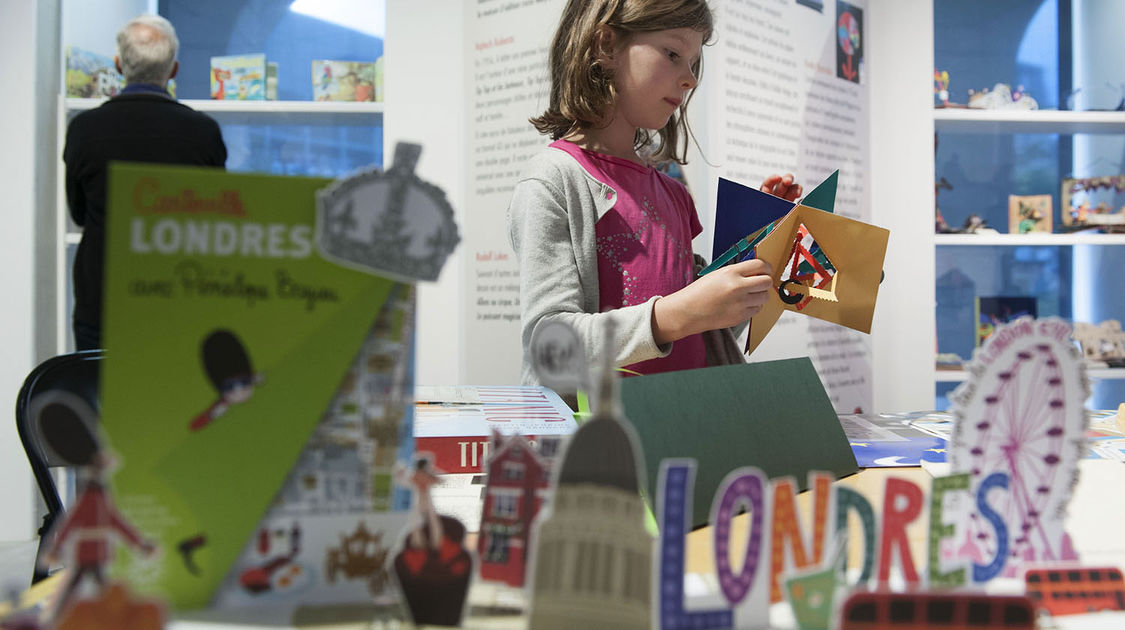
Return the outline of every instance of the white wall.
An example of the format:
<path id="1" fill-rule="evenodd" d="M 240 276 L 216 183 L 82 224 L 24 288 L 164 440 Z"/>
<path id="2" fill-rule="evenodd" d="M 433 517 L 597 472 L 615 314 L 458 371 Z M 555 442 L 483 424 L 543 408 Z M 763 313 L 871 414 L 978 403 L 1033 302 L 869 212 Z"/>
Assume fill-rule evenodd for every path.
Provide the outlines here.
<path id="1" fill-rule="evenodd" d="M 117 0 L 113 2 L 92 2 L 88 0 L 62 0 L 63 10 L 63 19 L 61 31 L 63 46 L 75 46 L 82 49 L 111 57 L 116 54 L 116 34 L 121 27 L 132 18 L 143 13 L 157 13 L 157 0 Z"/>
<path id="2" fill-rule="evenodd" d="M 867 28 L 868 62 L 871 80 L 871 164 L 872 222 L 891 230 L 884 266 L 886 277 L 880 288 L 877 308 L 872 326 L 875 411 L 885 412 L 930 409 L 934 406 L 936 336 L 934 278 L 933 113 L 932 100 L 933 44 L 933 13 L 931 0 L 876 0 L 869 6 Z"/>
<path id="3" fill-rule="evenodd" d="M 421 143 L 423 150 L 416 172 L 419 177 L 441 187 L 454 207 L 458 224 L 463 226 L 468 219 L 460 202 L 463 198 L 465 117 L 463 65 L 464 3 L 444 0 L 386 0 L 385 74 L 384 155 L 388 167 L 396 141 Z M 418 292 L 416 382 L 421 385 L 456 384 L 463 382 L 464 368 L 461 304 L 464 247 L 458 247 L 445 266 L 437 283 L 422 283 Z"/>
<path id="4" fill-rule="evenodd" d="M 53 47 L 57 42 L 57 3 L 40 0 L 4 0 L 0 5 L 0 84 L 4 85 L 8 94 L 20 97 L 7 99 L 0 121 L 0 138 L 4 139 L 4 149 L 0 151 L 0 169 L 5 182 L 4 228 L 0 250 L 0 295 L 4 296 L 4 307 L 0 314 L 0 344 L 4 358 L 0 365 L 0 408 L 10 420 L 0 423 L 0 505 L 5 506 L 0 521 L 0 541 L 31 540 L 35 534 L 32 476 L 11 415 L 18 391 L 34 360 L 34 265 L 36 210 L 54 198 L 53 180 L 48 173 L 41 173 L 42 153 L 36 150 L 37 146 L 54 146 L 54 102 L 43 102 L 44 89 L 38 77 L 56 78 L 52 68 L 38 66 L 37 46 Z"/>

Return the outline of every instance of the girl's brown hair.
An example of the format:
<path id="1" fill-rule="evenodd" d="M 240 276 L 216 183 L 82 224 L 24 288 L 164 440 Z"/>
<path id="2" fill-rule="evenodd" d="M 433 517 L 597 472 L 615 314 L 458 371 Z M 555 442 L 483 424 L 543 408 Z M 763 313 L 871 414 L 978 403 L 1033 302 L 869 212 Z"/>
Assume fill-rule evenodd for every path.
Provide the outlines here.
<path id="1" fill-rule="evenodd" d="M 712 14 L 705 0 L 568 0 L 551 46 L 549 61 L 551 80 L 549 107 L 542 115 L 529 119 L 538 131 L 556 140 L 576 129 L 584 129 L 607 125 L 606 114 L 616 99 L 612 73 L 598 63 L 598 32 L 603 27 L 611 28 L 622 43 L 633 33 L 685 28 L 701 32 L 705 43 L 710 40 L 713 30 Z M 656 162 L 673 160 L 681 164 L 686 163 L 687 139 L 692 136 L 686 117 L 686 109 L 694 92 L 694 87 L 663 128 L 655 131 L 659 144 L 651 159 Z M 654 140 L 650 130 L 638 129 L 634 142 L 635 150 L 647 146 Z M 698 80 L 702 74 L 702 58 L 693 69 Z"/>

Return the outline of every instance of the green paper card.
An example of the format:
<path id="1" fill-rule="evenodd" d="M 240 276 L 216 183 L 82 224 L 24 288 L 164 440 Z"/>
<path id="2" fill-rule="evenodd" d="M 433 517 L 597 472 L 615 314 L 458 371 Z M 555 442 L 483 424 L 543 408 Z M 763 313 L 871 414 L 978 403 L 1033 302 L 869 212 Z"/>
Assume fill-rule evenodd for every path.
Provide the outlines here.
<path id="1" fill-rule="evenodd" d="M 122 461 L 112 478 L 117 504 L 128 520 L 162 549 L 154 558 L 120 551 L 115 569 L 138 588 L 164 596 L 175 607 L 361 602 L 395 598 L 384 568 L 386 555 L 406 519 L 409 496 L 393 479 L 396 462 L 409 462 L 412 455 L 413 285 L 325 259 L 317 244 L 317 194 L 330 180 L 226 173 L 219 170 L 116 164 L 110 168 L 104 335 L 106 357 L 102 373 L 102 421 L 110 447 Z M 353 554 L 349 541 L 367 550 Z"/>
<path id="2" fill-rule="evenodd" d="M 624 410 L 640 438 L 646 463 L 649 488 L 653 488 L 663 458 L 694 458 L 698 464 L 694 489 L 693 526 L 708 524 L 713 496 L 727 473 L 743 466 L 757 466 L 771 479 L 792 475 L 805 490 L 809 471 L 829 471 L 840 477 L 859 471 L 855 458 L 829 399 L 809 358 L 799 358 L 716 367 L 621 379 L 621 394 Z"/>

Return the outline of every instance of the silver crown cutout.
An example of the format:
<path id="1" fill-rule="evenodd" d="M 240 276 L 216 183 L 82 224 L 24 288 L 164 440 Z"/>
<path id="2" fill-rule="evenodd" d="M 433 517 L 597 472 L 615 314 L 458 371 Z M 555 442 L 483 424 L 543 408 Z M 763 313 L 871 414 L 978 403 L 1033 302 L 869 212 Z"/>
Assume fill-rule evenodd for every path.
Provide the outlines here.
<path id="1" fill-rule="evenodd" d="M 366 169 L 337 180 L 317 193 L 316 242 L 322 256 L 337 263 L 404 281 L 437 280 L 444 263 L 460 241 L 452 207 L 441 189 L 413 174 L 421 152 L 420 144 L 399 143 L 395 147 L 392 166 L 384 171 L 374 168 Z"/>

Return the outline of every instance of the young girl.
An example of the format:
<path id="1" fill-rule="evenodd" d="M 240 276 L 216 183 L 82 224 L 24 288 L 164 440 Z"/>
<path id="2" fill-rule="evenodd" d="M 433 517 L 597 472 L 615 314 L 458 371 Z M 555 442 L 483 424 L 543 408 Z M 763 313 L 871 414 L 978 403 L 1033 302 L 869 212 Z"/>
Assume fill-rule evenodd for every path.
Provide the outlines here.
<path id="1" fill-rule="evenodd" d="M 761 309 L 771 288 L 771 265 L 755 259 L 724 267 L 693 281 L 697 267 L 690 241 L 703 231 L 687 188 L 658 171 L 653 164 L 668 160 L 684 164 L 689 134 L 685 110 L 700 77 L 702 47 L 712 36 L 712 16 L 705 0 L 568 0 L 552 45 L 549 62 L 552 84 L 548 110 L 530 122 L 556 142 L 529 162 L 528 168 L 515 188 L 509 210 L 509 236 L 520 263 L 524 383 L 535 383 L 527 352 L 532 332 L 541 321 L 563 320 L 577 330 L 590 363 L 599 363 L 604 349 L 614 353 L 614 364 L 645 374 L 743 361 L 732 327 L 741 326 Z M 802 192 L 791 176 L 772 175 L 762 184 L 762 190 L 794 201 Z M 602 349 L 602 318 L 614 317 L 619 333 L 612 348 Z"/>

